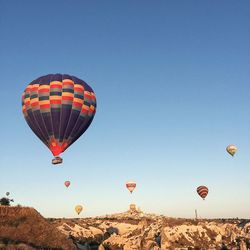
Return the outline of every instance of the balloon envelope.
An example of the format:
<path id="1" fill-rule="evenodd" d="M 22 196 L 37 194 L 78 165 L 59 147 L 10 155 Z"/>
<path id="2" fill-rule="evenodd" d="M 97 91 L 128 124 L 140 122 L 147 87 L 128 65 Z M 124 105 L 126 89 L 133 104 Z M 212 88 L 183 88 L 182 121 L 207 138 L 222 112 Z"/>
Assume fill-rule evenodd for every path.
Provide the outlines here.
<path id="1" fill-rule="evenodd" d="M 229 154 L 233 156 L 234 156 L 235 152 L 236 154 L 237 148 L 235 145 L 231 144 L 232 145 L 228 145 L 226 149 Z"/>
<path id="2" fill-rule="evenodd" d="M 65 181 L 64 184 L 67 188 L 68 187 L 70 186 L 70 181 Z"/>
<path id="3" fill-rule="evenodd" d="M 63 152 L 81 136 L 87 129 L 93 120 L 96 110 L 96 100 L 95 95 L 91 87 L 84 81 L 76 77 L 64 74 L 50 74 L 38 78 L 30 83 L 26 88 L 22 96 L 22 108 L 25 119 L 31 129 L 49 149 L 55 157 L 53 164 L 57 164 L 62 162 L 62 159 L 58 156 Z"/>
<path id="4" fill-rule="evenodd" d="M 200 186 L 198 187 L 197 188 L 197 192 L 200 197 L 203 198 L 204 201 L 208 193 L 208 188 L 205 186 Z"/>
<path id="5" fill-rule="evenodd" d="M 6 192 L 6 195 L 9 196 L 10 192 Z"/>
<path id="6" fill-rule="evenodd" d="M 83 209 L 84 208 L 80 205 L 76 205 L 75 208 L 75 210 L 77 213 L 79 215 Z"/>
<path id="7" fill-rule="evenodd" d="M 129 193 L 132 193 L 136 186 L 136 182 L 132 181 L 128 181 L 126 184 L 127 189 L 131 192 Z"/>

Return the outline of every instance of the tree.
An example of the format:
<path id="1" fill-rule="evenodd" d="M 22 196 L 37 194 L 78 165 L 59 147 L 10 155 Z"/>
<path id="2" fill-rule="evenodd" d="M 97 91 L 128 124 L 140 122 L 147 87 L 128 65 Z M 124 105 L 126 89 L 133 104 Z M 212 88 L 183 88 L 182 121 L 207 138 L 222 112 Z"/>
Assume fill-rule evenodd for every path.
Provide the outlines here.
<path id="1" fill-rule="evenodd" d="M 223 242 L 221 249 L 222 250 L 228 250 L 228 249 L 224 243 Z"/>
<path id="2" fill-rule="evenodd" d="M 247 249 L 250 249 L 250 241 L 248 240 L 246 240 L 246 243 Z"/>
<path id="3" fill-rule="evenodd" d="M 11 202 L 15 201 L 13 199 L 9 199 L 9 198 L 4 197 L 0 199 L 0 205 L 9 206 L 10 206 L 10 202 Z"/>

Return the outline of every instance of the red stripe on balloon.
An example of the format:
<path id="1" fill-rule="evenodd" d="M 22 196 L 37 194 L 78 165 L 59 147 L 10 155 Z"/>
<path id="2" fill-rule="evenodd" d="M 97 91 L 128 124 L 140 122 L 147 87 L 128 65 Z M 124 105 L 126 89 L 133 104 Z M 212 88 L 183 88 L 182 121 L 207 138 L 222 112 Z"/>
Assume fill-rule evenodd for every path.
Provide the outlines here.
<path id="1" fill-rule="evenodd" d="M 83 92 L 83 89 L 78 87 L 74 87 L 74 90 L 78 92 Z"/>
<path id="2" fill-rule="evenodd" d="M 50 104 L 42 104 L 44 105 L 40 105 L 41 110 L 42 109 L 46 109 L 50 108 Z"/>
<path id="3" fill-rule="evenodd" d="M 73 101 L 73 97 L 66 96 L 62 96 L 62 100 L 66 100 Z"/>
<path id="4" fill-rule="evenodd" d="M 39 91 L 37 92 L 42 93 L 49 93 L 50 91 L 50 89 L 39 89 Z"/>
<path id="5" fill-rule="evenodd" d="M 62 86 L 63 85 L 55 84 L 51 84 L 50 87 L 51 89 L 56 88 L 60 88 L 61 90 Z"/>
<path id="6" fill-rule="evenodd" d="M 53 104 L 61 104 L 61 100 L 50 100 L 50 103 Z"/>
<path id="7" fill-rule="evenodd" d="M 30 105 L 33 107 L 40 105 L 39 104 L 39 102 L 34 102 Z"/>
<path id="8" fill-rule="evenodd" d="M 82 104 L 78 102 L 73 102 L 73 106 L 80 107 L 82 107 Z"/>

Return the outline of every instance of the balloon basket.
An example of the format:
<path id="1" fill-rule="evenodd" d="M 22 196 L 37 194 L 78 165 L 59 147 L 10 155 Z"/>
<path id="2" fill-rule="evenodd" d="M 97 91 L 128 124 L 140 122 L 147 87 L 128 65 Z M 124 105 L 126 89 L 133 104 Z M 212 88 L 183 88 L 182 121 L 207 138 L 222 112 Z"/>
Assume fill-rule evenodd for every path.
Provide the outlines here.
<path id="1" fill-rule="evenodd" d="M 63 160 L 61 157 L 57 156 L 53 159 L 52 160 L 52 164 L 57 165 L 55 164 L 60 164 L 64 161 Z"/>

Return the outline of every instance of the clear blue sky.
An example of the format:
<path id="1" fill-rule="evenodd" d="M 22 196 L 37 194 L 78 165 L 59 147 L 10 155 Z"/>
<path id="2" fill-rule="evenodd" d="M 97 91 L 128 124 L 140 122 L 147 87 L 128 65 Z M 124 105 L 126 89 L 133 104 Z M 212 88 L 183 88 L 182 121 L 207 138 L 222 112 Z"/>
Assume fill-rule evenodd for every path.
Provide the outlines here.
<path id="1" fill-rule="evenodd" d="M 201 217 L 241 217 L 250 218 L 250 71 L 250 14 L 250 2 L 246 0 L 197 1 L 193 0 L 123 1 L 112 0 L 102 1 L 64 1 L 0 0 L 0 24 L 1 118 L 0 197 L 9 191 L 17 204 L 33 206 L 45 217 L 76 217 L 73 209 L 76 204 L 84 204 L 85 210 L 80 216 L 102 215 L 125 211 L 133 201 L 144 211 L 178 217 L 193 217 L 195 208 Z M 51 164 L 52 154 L 32 132 L 24 120 L 21 108 L 21 95 L 26 86 L 39 76 L 57 72 L 74 75 L 86 81 L 95 91 L 97 98 L 97 113 L 87 132 L 62 155 L 65 163 L 55 166 Z M 195 193 L 198 185 L 207 185 L 210 191 L 205 202 Z M 137 188 L 131 196 L 125 187 L 125 182 L 131 179 L 137 181 Z M 229 143 L 237 145 L 238 151 L 234 158 L 224 151 Z M 71 187 L 66 189 L 63 184 L 66 179 L 71 181 Z"/>

